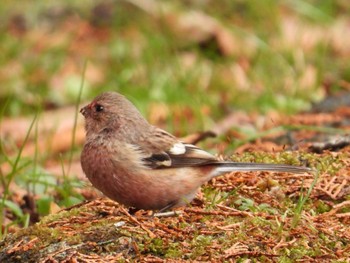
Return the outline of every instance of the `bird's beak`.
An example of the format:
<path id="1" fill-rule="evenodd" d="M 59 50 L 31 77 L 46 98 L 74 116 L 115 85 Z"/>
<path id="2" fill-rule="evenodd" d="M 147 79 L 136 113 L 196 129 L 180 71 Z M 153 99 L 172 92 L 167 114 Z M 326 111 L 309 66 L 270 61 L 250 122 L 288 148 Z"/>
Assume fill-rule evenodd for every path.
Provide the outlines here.
<path id="1" fill-rule="evenodd" d="M 89 105 L 86 106 L 80 109 L 80 113 L 85 117 L 86 117 L 88 111 L 88 107 Z"/>

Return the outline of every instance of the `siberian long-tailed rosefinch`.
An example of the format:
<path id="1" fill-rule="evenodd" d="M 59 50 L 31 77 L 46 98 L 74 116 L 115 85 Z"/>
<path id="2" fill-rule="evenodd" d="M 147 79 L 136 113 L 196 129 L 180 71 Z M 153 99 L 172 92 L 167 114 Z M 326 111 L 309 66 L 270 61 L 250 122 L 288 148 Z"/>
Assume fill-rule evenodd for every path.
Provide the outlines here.
<path id="1" fill-rule="evenodd" d="M 311 168 L 280 164 L 242 163 L 217 160 L 213 155 L 195 146 L 181 142 L 175 137 L 167 132 L 149 124 L 132 103 L 123 96 L 115 92 L 107 92 L 98 96 L 88 105 L 81 109 L 86 121 L 86 141 L 81 157 L 81 162 L 83 170 L 93 185 L 108 197 L 122 204 L 140 209 L 164 210 L 173 207 L 184 205 L 191 201 L 194 197 L 198 188 L 204 183 L 211 179 L 224 173 L 235 171 L 271 171 L 297 173 L 308 172 Z"/>

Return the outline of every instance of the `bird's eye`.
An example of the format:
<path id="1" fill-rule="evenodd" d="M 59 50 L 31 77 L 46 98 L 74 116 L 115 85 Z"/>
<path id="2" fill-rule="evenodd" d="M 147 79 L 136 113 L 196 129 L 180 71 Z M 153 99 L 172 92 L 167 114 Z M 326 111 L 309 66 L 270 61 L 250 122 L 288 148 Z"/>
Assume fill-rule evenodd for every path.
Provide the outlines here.
<path id="1" fill-rule="evenodd" d="M 104 108 L 102 105 L 98 104 L 96 104 L 95 107 L 96 112 L 101 112 L 105 109 Z"/>

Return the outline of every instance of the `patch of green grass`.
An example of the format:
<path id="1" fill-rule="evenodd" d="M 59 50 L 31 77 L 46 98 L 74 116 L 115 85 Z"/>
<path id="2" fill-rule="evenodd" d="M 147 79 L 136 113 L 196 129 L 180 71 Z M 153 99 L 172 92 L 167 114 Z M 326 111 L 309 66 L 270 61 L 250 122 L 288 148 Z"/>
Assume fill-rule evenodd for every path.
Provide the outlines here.
<path id="1" fill-rule="evenodd" d="M 314 179 L 311 184 L 306 193 L 305 194 L 302 190 L 299 197 L 299 199 L 295 208 L 292 223 L 292 227 L 297 227 L 295 226 L 299 223 L 302 212 L 304 209 L 305 203 L 309 200 L 311 193 L 315 187 L 317 182 L 319 178 L 319 171 L 316 171 L 314 177 Z"/>
<path id="2" fill-rule="evenodd" d="M 4 192 L 1 196 L 0 209 L 0 228 L 5 230 L 0 232 L 0 239 L 2 239 L 2 235 L 7 233 L 7 229 L 13 225 L 18 224 L 28 228 L 30 218 L 29 213 L 24 213 L 17 203 L 11 201 L 13 193 L 11 192 L 10 187 L 14 183 L 25 190 L 29 199 L 33 199 L 35 207 L 28 207 L 33 213 L 37 213 L 41 216 L 49 214 L 51 210 L 51 203 L 58 202 L 60 206 L 69 207 L 82 201 L 83 197 L 76 192 L 76 188 L 81 188 L 82 184 L 78 179 L 66 176 L 67 172 L 69 173 L 70 166 L 73 160 L 73 152 L 75 145 L 75 136 L 76 130 L 78 109 L 80 102 L 80 98 L 83 85 L 83 80 L 76 104 L 76 110 L 71 147 L 68 159 L 68 171 L 65 171 L 62 164 L 63 174 L 63 178 L 62 182 L 52 175 L 48 174 L 42 166 L 39 159 L 38 144 L 40 139 L 38 132 L 38 121 L 37 123 L 38 110 L 29 126 L 22 144 L 17 148 L 14 144 L 13 151 L 17 154 L 13 157 L 5 151 L 4 141 L 1 138 L 1 152 L 4 158 L 0 162 L 7 165 L 12 168 L 9 173 L 5 175 L 1 175 L 1 186 Z M 22 152 L 28 141 L 34 128 L 35 151 L 33 156 L 22 157 Z M 3 225 L 4 219 L 7 213 L 12 213 L 16 219 L 10 225 Z M 1 117 L 3 117 L 6 107 L 3 107 Z M 6 105 L 11 103 L 10 99 Z M 41 155 L 40 159 L 45 159 Z M 56 195 L 56 201 L 53 194 Z"/>
<path id="3" fill-rule="evenodd" d="M 19 221 L 28 221 L 23 217 L 27 216 L 22 213 L 18 213 L 18 206 L 12 202 L 8 201 L 9 195 L 10 197 L 10 192 L 9 188 L 14 179 L 16 174 L 23 168 L 28 165 L 28 162 L 22 165 L 21 155 L 30 133 L 35 123 L 36 115 L 31 123 L 29 128 L 24 139 L 23 143 L 18 150 L 17 155 L 12 161 L 9 156 L 8 157 L 4 151 L 3 153 L 3 147 L 1 143 L 1 151 L 10 167 L 10 172 L 6 175 L 1 175 L 2 177 L 1 181 L 2 185 L 1 186 L 3 190 L 0 203 L 0 229 L 6 228 L 3 224 L 4 220 L 4 216 L 5 216 L 3 212 L 6 206 L 14 211 L 16 215 L 21 217 Z M 0 230 L 0 240 L 3 234 Z"/>

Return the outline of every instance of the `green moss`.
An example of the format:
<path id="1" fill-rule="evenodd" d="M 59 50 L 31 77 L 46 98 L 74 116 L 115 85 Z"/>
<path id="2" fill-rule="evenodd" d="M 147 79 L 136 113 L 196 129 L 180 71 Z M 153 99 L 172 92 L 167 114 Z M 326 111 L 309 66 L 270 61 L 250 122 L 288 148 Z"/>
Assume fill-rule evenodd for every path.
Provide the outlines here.
<path id="1" fill-rule="evenodd" d="M 164 255 L 164 247 L 163 240 L 159 238 L 153 238 L 151 242 L 148 246 L 149 252 L 151 252 L 153 254 L 160 255 Z"/>
<path id="2" fill-rule="evenodd" d="M 183 253 L 181 245 L 179 242 L 173 242 L 169 244 L 168 248 L 167 248 L 164 256 L 166 257 L 164 258 L 176 258 L 178 259 L 182 257 L 183 255 Z"/>
<path id="3" fill-rule="evenodd" d="M 321 214 L 327 212 L 329 212 L 331 210 L 331 206 L 323 201 L 321 200 L 316 200 L 314 203 L 314 205 L 316 209 L 317 214 Z"/>

